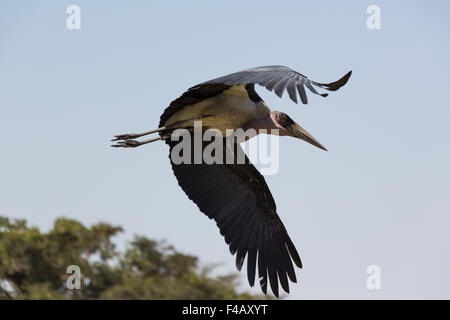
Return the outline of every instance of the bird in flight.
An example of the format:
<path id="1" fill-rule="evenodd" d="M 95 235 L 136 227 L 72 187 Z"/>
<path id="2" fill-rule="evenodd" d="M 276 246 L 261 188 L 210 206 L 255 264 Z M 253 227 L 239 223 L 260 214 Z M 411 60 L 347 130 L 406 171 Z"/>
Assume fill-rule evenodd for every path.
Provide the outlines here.
<path id="1" fill-rule="evenodd" d="M 240 271 L 246 257 L 247 261 L 247 275 L 250 286 L 254 285 L 257 265 L 261 289 L 266 295 L 269 282 L 274 295 L 279 297 L 279 283 L 285 292 L 289 293 L 289 279 L 293 282 L 297 282 L 293 262 L 297 267 L 302 268 L 302 263 L 297 251 L 277 213 L 275 202 L 264 178 L 248 159 L 237 140 L 231 143 L 223 143 L 224 150 L 232 147 L 234 160 L 243 153 L 245 158 L 245 162 L 234 161 L 209 163 L 188 161 L 176 164 L 170 156 L 173 171 L 180 186 L 186 194 L 209 219 L 214 219 L 232 254 L 236 254 L 236 267 Z M 327 93 L 319 93 L 315 87 L 335 91 L 346 84 L 351 75 L 351 71 L 335 82 L 327 83 L 319 83 L 285 66 L 264 66 L 245 70 L 207 81 L 190 88 L 166 108 L 160 118 L 158 129 L 136 134 L 124 134 L 115 136 L 112 140 L 117 142 L 112 147 L 134 148 L 154 141 L 163 140 L 169 145 L 171 154 L 178 142 L 173 139 L 177 129 L 185 129 L 192 133 L 194 129 L 195 121 L 202 121 L 202 130 L 215 129 L 222 134 L 223 139 L 227 139 L 227 129 L 254 129 L 256 133 L 268 133 L 301 139 L 321 149 L 326 150 L 316 139 L 284 113 L 277 111 L 271 111 L 255 90 L 255 84 L 261 85 L 270 91 L 274 91 L 281 99 L 285 89 L 292 101 L 298 102 L 297 92 L 303 105 L 308 103 L 305 87 L 315 94 L 326 97 Z M 158 132 L 158 137 L 140 141 L 134 139 Z M 202 152 L 207 144 L 202 141 Z"/>

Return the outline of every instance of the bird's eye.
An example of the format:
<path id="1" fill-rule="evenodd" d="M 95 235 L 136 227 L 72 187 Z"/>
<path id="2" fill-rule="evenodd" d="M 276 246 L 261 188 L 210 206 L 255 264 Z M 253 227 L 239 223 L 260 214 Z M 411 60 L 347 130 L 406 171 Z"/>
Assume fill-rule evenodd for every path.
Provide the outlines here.
<path id="1" fill-rule="evenodd" d="M 284 113 L 280 113 L 278 117 L 278 121 L 280 125 L 284 127 L 293 123 L 295 123 L 294 122 L 288 115 Z"/>

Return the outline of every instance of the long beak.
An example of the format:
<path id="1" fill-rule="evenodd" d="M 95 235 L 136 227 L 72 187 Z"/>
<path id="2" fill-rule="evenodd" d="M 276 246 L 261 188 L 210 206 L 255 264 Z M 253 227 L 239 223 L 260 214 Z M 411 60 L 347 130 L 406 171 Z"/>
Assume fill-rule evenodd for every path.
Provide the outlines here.
<path id="1" fill-rule="evenodd" d="M 297 123 L 293 123 L 289 125 L 284 128 L 289 132 L 291 136 L 301 139 L 321 149 L 327 151 L 327 149 L 321 144 L 310 134 L 303 128 L 299 125 Z"/>

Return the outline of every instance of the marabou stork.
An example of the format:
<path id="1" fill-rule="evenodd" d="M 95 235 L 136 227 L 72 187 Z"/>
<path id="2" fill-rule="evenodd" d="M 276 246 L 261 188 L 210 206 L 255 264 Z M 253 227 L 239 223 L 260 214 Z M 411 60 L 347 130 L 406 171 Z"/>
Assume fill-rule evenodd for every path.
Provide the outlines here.
<path id="1" fill-rule="evenodd" d="M 204 214 L 215 220 L 232 254 L 236 254 L 236 267 L 240 271 L 247 255 L 247 275 L 250 286 L 254 285 L 257 264 L 261 290 L 267 294 L 267 277 L 275 297 L 279 295 L 278 284 L 289 294 L 288 277 L 293 283 L 297 280 L 292 261 L 301 269 L 302 263 L 298 253 L 276 211 L 276 205 L 264 178 L 245 156 L 245 164 L 231 163 L 196 164 L 190 163 L 175 164 L 171 161 L 173 171 L 182 189 Z M 290 98 L 297 104 L 297 90 L 303 105 L 308 103 L 305 87 L 313 93 L 326 97 L 327 93 L 318 93 L 314 87 L 319 87 L 333 92 L 346 84 L 351 75 L 351 71 L 337 81 L 330 83 L 318 83 L 287 67 L 281 66 L 264 66 L 245 70 L 202 83 L 190 88 L 177 99 L 171 102 L 161 115 L 158 129 L 137 134 L 118 135 L 111 141 L 119 141 L 112 147 L 135 147 L 158 140 L 164 140 L 172 150 L 176 143 L 170 138 L 175 129 L 184 128 L 191 131 L 196 120 L 202 120 L 203 130 L 214 128 L 226 135 L 226 129 L 255 129 L 258 134 L 261 129 L 278 129 L 277 135 L 299 138 L 321 149 L 326 150 L 317 140 L 287 115 L 281 112 L 271 111 L 255 90 L 255 84 L 261 85 L 281 97 L 286 89 Z M 156 132 L 160 133 L 159 137 L 142 141 L 138 141 L 133 139 Z M 243 152 L 238 142 L 234 142 L 235 154 Z"/>

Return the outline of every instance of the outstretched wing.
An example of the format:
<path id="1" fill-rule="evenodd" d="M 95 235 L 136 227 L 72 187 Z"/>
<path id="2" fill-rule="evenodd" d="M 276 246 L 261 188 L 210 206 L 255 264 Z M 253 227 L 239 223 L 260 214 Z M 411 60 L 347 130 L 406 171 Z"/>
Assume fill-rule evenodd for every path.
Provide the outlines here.
<path id="1" fill-rule="evenodd" d="M 203 101 L 219 94 L 233 86 L 246 84 L 250 95 L 255 95 L 256 99 L 260 99 L 253 87 L 255 83 L 265 87 L 270 91 L 274 90 L 277 95 L 281 98 L 286 89 L 293 102 L 297 103 L 297 90 L 304 105 L 308 103 L 305 87 L 315 94 L 327 97 L 326 93 L 318 93 L 314 86 L 323 88 L 330 91 L 335 91 L 346 84 L 352 73 L 351 71 L 337 81 L 328 84 L 315 82 L 309 79 L 305 76 L 285 66 L 263 66 L 249 69 L 234 73 L 199 84 L 190 88 L 179 97 L 170 103 L 160 118 L 160 122 L 158 127 L 162 127 L 167 120 L 175 113 L 186 107 Z"/>
<path id="2" fill-rule="evenodd" d="M 286 88 L 291 99 L 297 104 L 297 90 L 303 104 L 307 104 L 308 100 L 306 95 L 305 86 L 313 93 L 325 97 L 329 94 L 323 93 L 318 93 L 314 86 L 323 88 L 330 91 L 335 91 L 346 84 L 352 72 L 350 71 L 340 79 L 334 82 L 328 83 L 321 83 L 310 80 L 305 76 L 285 66 L 263 66 L 245 70 L 214 79 L 200 84 L 190 89 L 195 89 L 203 85 L 210 84 L 240 85 L 243 84 L 258 84 L 265 87 L 270 91 L 274 90 L 277 95 L 281 98 Z"/>
<path id="3" fill-rule="evenodd" d="M 226 145 L 228 139 L 223 139 L 223 163 L 225 163 L 226 152 L 232 150 L 230 157 L 234 159 L 233 164 L 207 164 L 203 162 L 199 164 L 174 164 L 171 157 L 173 171 L 181 187 L 190 199 L 196 203 L 200 210 L 210 218 L 215 220 L 232 254 L 236 254 L 236 267 L 240 271 L 246 256 L 247 258 L 247 272 L 249 284 L 254 286 L 256 267 L 257 262 L 261 288 L 266 294 L 268 277 L 274 295 L 278 297 L 278 280 L 285 292 L 289 292 L 288 276 L 291 281 L 296 282 L 296 277 L 292 261 L 301 268 L 302 264 L 296 249 L 276 211 L 276 205 L 269 189 L 263 177 L 248 159 L 239 144 Z M 169 145 L 172 152 L 175 142 L 171 141 Z M 237 159 L 245 159 L 245 163 L 238 164 Z M 241 153 L 242 158 L 237 155 Z"/>

